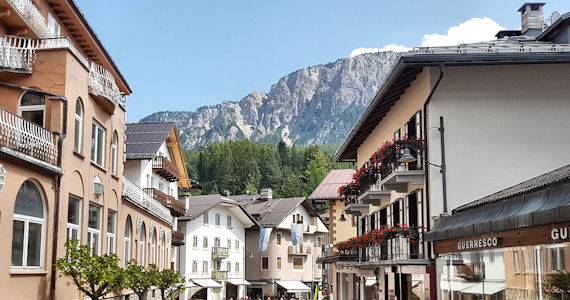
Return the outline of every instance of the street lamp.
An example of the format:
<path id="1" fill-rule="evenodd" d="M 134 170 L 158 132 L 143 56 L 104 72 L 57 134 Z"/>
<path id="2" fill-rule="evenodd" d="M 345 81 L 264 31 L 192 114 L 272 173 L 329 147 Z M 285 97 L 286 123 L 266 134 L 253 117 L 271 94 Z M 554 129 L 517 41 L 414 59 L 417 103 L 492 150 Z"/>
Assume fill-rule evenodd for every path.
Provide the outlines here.
<path id="1" fill-rule="evenodd" d="M 346 222 L 347 220 L 344 215 L 344 213 L 342 213 L 340 218 L 339 219 L 340 222 Z"/>
<path id="2" fill-rule="evenodd" d="M 408 148 L 404 148 L 402 152 L 402 156 L 400 157 L 398 161 L 401 163 L 409 163 L 413 162 L 417 160 L 415 157 L 410 154 L 410 150 Z"/>

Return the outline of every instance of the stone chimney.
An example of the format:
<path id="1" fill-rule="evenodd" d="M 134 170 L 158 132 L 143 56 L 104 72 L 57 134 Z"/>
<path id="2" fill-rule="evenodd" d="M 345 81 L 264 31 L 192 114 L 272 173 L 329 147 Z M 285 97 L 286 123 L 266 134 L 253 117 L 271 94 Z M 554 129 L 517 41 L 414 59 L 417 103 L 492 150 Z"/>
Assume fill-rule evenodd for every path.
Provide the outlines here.
<path id="1" fill-rule="evenodd" d="M 529 36 L 538 36 L 543 30 L 545 28 L 542 7 L 545 3 L 531 2 L 526 2 L 518 10 L 521 14 L 521 34 Z"/>
<path id="2" fill-rule="evenodd" d="M 260 199 L 265 201 L 273 199 L 272 198 L 272 189 L 270 188 L 264 188 L 263 190 L 262 188 L 260 195 Z"/>

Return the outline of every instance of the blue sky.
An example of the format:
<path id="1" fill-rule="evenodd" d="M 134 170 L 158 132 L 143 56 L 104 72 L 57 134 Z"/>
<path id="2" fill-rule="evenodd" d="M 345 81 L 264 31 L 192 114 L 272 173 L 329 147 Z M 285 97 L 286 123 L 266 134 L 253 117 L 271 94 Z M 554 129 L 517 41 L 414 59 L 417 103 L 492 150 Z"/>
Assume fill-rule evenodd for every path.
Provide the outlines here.
<path id="1" fill-rule="evenodd" d="M 485 30 L 494 32 L 498 25 L 510 29 L 520 28 L 520 16 L 516 11 L 523 2 L 502 0 L 454 1 L 440 0 L 424 1 L 387 1 L 284 0 L 280 1 L 218 0 L 159 1 L 143 0 L 75 0 L 114 59 L 134 91 L 129 98 L 127 120 L 133 122 L 156 111 L 167 110 L 194 110 L 200 106 L 216 104 L 226 100 L 238 101 L 253 90 L 268 92 L 271 86 L 281 77 L 298 69 L 317 64 L 324 64 L 350 55 L 357 48 L 380 48 L 392 44 L 414 47 L 426 42 L 426 34 L 440 34 L 445 41 L 449 29 L 474 18 L 488 17 L 479 23 L 472 22 L 455 30 L 455 36 L 476 34 Z M 544 8 L 546 20 L 555 9 L 562 13 L 570 11 L 570 0 L 549 1 Z"/>

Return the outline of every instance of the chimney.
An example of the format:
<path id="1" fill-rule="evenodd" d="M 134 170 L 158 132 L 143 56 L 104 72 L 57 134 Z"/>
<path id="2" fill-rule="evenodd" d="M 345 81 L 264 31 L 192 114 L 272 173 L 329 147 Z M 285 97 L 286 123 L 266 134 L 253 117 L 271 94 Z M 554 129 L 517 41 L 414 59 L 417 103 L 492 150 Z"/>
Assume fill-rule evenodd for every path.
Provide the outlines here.
<path id="1" fill-rule="evenodd" d="M 272 189 L 270 188 L 264 188 L 263 190 L 262 188 L 260 195 L 260 199 L 265 201 L 273 199 L 272 198 Z"/>
<path id="2" fill-rule="evenodd" d="M 534 37 L 539 35 L 543 30 L 545 26 L 544 23 L 544 19 L 542 10 L 542 6 L 546 3 L 530 2 L 525 2 L 518 10 L 521 14 L 521 25 L 522 29 L 521 32 L 523 35 L 532 36 Z"/>

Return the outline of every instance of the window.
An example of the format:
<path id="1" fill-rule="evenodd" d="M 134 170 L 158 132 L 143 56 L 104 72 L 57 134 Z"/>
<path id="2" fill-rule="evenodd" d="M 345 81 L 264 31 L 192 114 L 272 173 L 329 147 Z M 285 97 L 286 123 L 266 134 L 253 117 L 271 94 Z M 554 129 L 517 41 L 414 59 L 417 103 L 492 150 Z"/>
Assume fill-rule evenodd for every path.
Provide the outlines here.
<path id="1" fill-rule="evenodd" d="M 75 126 L 74 147 L 74 151 L 80 153 L 82 149 L 82 142 L 83 120 L 83 109 L 81 101 L 82 100 L 78 98 L 76 102 L 75 115 Z"/>
<path id="2" fill-rule="evenodd" d="M 157 241 L 156 230 L 154 230 L 152 231 L 151 244 L 150 255 L 151 255 L 150 259 L 150 263 L 156 265 L 156 253 Z"/>
<path id="3" fill-rule="evenodd" d="M 229 214 L 227 217 L 227 227 L 231 229 L 232 227 L 232 218 Z"/>
<path id="4" fill-rule="evenodd" d="M 294 257 L 293 260 L 293 269 L 296 270 L 303 270 L 303 258 L 301 257 Z"/>
<path id="5" fill-rule="evenodd" d="M 45 219 L 44 198 L 39 189 L 34 182 L 28 180 L 23 183 L 18 192 L 16 198 L 13 219 L 12 251 L 11 256 L 11 266 L 18 268 L 42 268 L 44 260 L 43 254 L 45 241 Z"/>
<path id="6" fill-rule="evenodd" d="M 198 237 L 199 236 L 195 235 L 193 237 L 193 247 L 196 248 L 198 247 Z"/>
<path id="7" fill-rule="evenodd" d="M 518 251 L 515 250 L 513 253 L 514 253 L 514 260 L 515 272 L 519 273 L 520 271 L 519 260 L 519 256 Z"/>
<path id="8" fill-rule="evenodd" d="M 277 233 L 276 236 L 276 243 L 277 245 L 281 245 L 282 243 L 282 235 L 281 233 Z"/>
<path id="9" fill-rule="evenodd" d="M 220 218 L 220 214 L 215 214 L 215 225 L 218 225 L 218 227 L 221 223 Z"/>
<path id="10" fill-rule="evenodd" d="M 124 262 L 125 264 L 131 260 L 131 220 L 129 215 L 126 220 L 125 226 L 124 245 Z"/>
<path id="11" fill-rule="evenodd" d="M 226 270 L 229 272 L 227 273 L 231 273 L 231 262 L 227 261 L 229 262 L 226 262 Z"/>
<path id="12" fill-rule="evenodd" d="M 261 269 L 264 270 L 268 270 L 269 268 L 269 257 L 262 257 L 261 260 Z"/>
<path id="13" fill-rule="evenodd" d="M 81 230 L 80 226 L 81 222 L 81 199 L 71 195 L 69 196 L 68 207 L 67 230 L 67 239 L 73 239 L 80 240 L 80 236 Z"/>
<path id="14" fill-rule="evenodd" d="M 140 266 L 144 266 L 145 264 L 145 241 L 146 231 L 145 224 L 143 223 L 140 231 L 139 242 L 139 250 L 138 248 L 139 256 L 139 264 Z"/>
<path id="15" fill-rule="evenodd" d="M 240 249 L 240 242 L 237 238 L 235 241 L 235 249 L 238 250 Z"/>
<path id="16" fill-rule="evenodd" d="M 209 219 L 208 212 L 205 212 L 203 215 L 203 224 L 209 224 Z"/>
<path id="17" fill-rule="evenodd" d="M 92 255 L 100 255 L 101 253 L 101 207 L 97 205 L 93 204 L 89 204 L 89 208 L 88 231 L 88 244 L 92 251 Z"/>
<path id="18" fill-rule="evenodd" d="M 276 269 L 280 270 L 281 268 L 282 270 L 282 257 L 277 257 L 276 260 Z"/>
<path id="19" fill-rule="evenodd" d="M 192 273 L 198 273 L 198 261 L 194 260 L 192 262 Z"/>
<path id="20" fill-rule="evenodd" d="M 358 218 L 357 216 L 352 216 L 352 224 L 353 226 L 357 226 Z"/>
<path id="21" fill-rule="evenodd" d="M 316 242 L 317 245 L 315 246 L 320 247 L 322 246 L 322 237 L 317 237 Z"/>
<path id="22" fill-rule="evenodd" d="M 401 202 L 397 201 L 393 203 L 392 208 L 392 220 L 393 218 L 392 226 L 398 226 L 399 223 L 400 225 L 400 203 Z"/>
<path id="23" fill-rule="evenodd" d="M 114 211 L 110 210 L 108 211 L 107 226 L 107 254 L 115 253 L 116 255 L 116 219 L 117 213 Z"/>
<path id="24" fill-rule="evenodd" d="M 61 35 L 60 34 L 60 26 L 57 22 L 55 18 L 49 13 L 48 12 L 47 24 L 49 37 L 53 37 Z"/>
<path id="25" fill-rule="evenodd" d="M 100 124 L 93 120 L 92 127 L 92 135 L 91 156 L 91 160 L 96 164 L 104 168 L 105 150 L 105 130 Z"/>
<path id="26" fill-rule="evenodd" d="M 44 127 L 45 123 L 45 110 L 46 106 L 44 94 L 36 91 L 28 91 L 21 97 L 19 111 L 19 116 L 26 120 L 36 124 L 40 126 Z"/>
<path id="27" fill-rule="evenodd" d="M 208 248 L 208 237 L 203 237 L 203 248 Z"/>
<path id="28" fill-rule="evenodd" d="M 111 173 L 116 175 L 117 173 L 117 165 L 118 147 L 117 142 L 118 144 L 118 139 L 116 131 L 113 133 L 112 141 L 111 152 L 112 157 L 111 158 L 112 162 L 111 163 Z"/>
<path id="29" fill-rule="evenodd" d="M 559 248 L 549 248 L 548 251 L 548 257 L 550 270 L 564 271 L 565 267 L 564 248 L 557 247 Z"/>
<path id="30" fill-rule="evenodd" d="M 526 250 L 528 249 L 524 249 L 522 253 L 523 259 L 524 271 L 527 272 L 531 271 L 532 270 L 531 267 L 529 253 L 530 255 L 529 251 Z"/>
<path id="31" fill-rule="evenodd" d="M 239 262 L 235 262 L 235 273 L 237 274 L 241 273 L 240 272 Z"/>
<path id="32" fill-rule="evenodd" d="M 219 237 L 215 237 L 214 242 L 214 246 L 217 247 L 221 247 L 221 241 Z"/>
<path id="33" fill-rule="evenodd" d="M 228 238 L 227 241 L 227 246 L 228 250 L 231 250 L 231 238 Z"/>
<path id="34" fill-rule="evenodd" d="M 203 273 L 206 274 L 209 272 L 208 265 L 208 261 L 203 261 Z"/>

